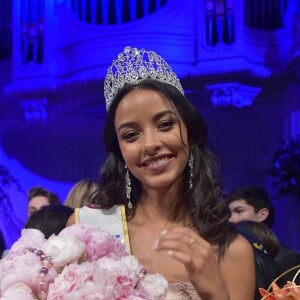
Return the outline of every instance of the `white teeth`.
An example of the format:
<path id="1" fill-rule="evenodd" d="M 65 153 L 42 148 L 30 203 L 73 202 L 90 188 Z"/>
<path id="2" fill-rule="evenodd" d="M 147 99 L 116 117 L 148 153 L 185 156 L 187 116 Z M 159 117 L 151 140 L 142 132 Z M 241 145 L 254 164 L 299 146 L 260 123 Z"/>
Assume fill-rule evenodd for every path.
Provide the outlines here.
<path id="1" fill-rule="evenodd" d="M 163 163 L 169 159 L 166 157 L 164 158 L 163 158 L 153 161 L 149 163 L 147 163 L 147 166 L 155 166 L 153 167 L 161 165 Z"/>

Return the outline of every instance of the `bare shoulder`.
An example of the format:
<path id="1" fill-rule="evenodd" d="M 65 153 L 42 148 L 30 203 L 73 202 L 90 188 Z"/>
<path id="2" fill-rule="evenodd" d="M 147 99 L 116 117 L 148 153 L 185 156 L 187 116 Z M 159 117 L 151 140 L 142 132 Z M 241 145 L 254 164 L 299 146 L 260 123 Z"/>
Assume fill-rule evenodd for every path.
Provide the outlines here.
<path id="1" fill-rule="evenodd" d="M 255 282 L 255 272 L 254 255 L 252 247 L 248 241 L 239 234 L 231 243 L 227 249 L 225 253 L 224 257 L 221 263 L 221 269 L 230 294 L 230 299 L 235 300 L 254 300 Z M 237 284 L 238 282 L 244 284 Z"/>
<path id="2" fill-rule="evenodd" d="M 238 235 L 232 242 L 229 246 L 227 255 L 234 257 L 235 259 L 236 257 L 245 259 L 244 258 L 248 257 L 252 258 L 253 256 L 253 251 L 252 247 L 248 241 L 243 237 L 240 235 Z"/>
<path id="3" fill-rule="evenodd" d="M 69 218 L 67 222 L 66 226 L 70 226 L 76 223 L 75 220 L 75 213 L 73 213 Z"/>

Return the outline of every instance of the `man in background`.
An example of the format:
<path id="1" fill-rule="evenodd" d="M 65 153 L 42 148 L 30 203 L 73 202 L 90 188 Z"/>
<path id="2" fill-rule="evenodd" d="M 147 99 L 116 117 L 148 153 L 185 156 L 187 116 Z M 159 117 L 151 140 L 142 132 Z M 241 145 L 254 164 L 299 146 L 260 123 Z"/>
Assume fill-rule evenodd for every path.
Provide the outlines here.
<path id="1" fill-rule="evenodd" d="M 40 186 L 35 186 L 37 187 L 33 187 L 28 191 L 27 195 L 28 201 L 28 217 L 30 217 L 33 213 L 37 211 L 43 207 L 49 205 L 61 205 L 61 202 L 58 196 L 54 193 Z"/>
<path id="2" fill-rule="evenodd" d="M 230 222 L 234 223 L 238 223 L 242 221 L 247 221 L 263 222 L 270 228 L 272 227 L 274 219 L 274 210 L 269 195 L 265 189 L 259 186 L 244 186 L 246 187 L 241 187 L 234 190 L 226 197 L 226 202 L 231 212 Z M 279 266 L 281 274 L 293 267 L 300 265 L 300 253 L 281 245 L 279 252 L 275 259 Z M 282 277 L 277 281 L 282 287 L 288 280 L 292 280 L 296 270 Z M 298 276 L 297 283 L 300 281 L 300 276 Z"/>

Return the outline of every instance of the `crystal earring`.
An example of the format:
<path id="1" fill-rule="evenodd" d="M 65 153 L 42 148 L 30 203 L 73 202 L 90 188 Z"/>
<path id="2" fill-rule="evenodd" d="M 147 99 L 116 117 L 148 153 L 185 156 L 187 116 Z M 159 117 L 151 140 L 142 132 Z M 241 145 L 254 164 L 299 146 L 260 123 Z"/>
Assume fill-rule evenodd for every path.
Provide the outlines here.
<path id="1" fill-rule="evenodd" d="M 128 204 L 127 205 L 129 209 L 132 209 L 133 206 L 131 200 L 131 181 L 128 168 L 125 164 L 126 175 L 125 173 L 126 189 L 126 197 L 128 201 Z"/>
<path id="2" fill-rule="evenodd" d="M 190 191 L 193 187 L 193 183 L 192 181 L 194 173 L 193 174 L 194 162 L 194 158 L 192 153 L 191 151 L 188 163 L 189 169 L 189 189 Z"/>

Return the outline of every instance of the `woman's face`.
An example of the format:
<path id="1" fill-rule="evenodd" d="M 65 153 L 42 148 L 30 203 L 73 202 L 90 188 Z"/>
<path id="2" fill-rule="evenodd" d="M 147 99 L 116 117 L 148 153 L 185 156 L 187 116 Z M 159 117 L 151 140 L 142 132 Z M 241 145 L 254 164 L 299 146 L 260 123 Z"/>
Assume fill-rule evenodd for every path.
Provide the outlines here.
<path id="1" fill-rule="evenodd" d="M 156 91 L 145 89 L 135 89 L 126 95 L 121 101 L 117 107 L 114 124 L 121 152 L 125 162 L 132 174 L 145 186 L 152 188 L 161 188 L 169 186 L 177 181 L 182 175 L 187 164 L 189 154 L 187 130 L 183 122 L 178 116 L 171 105 L 163 95 Z"/>

